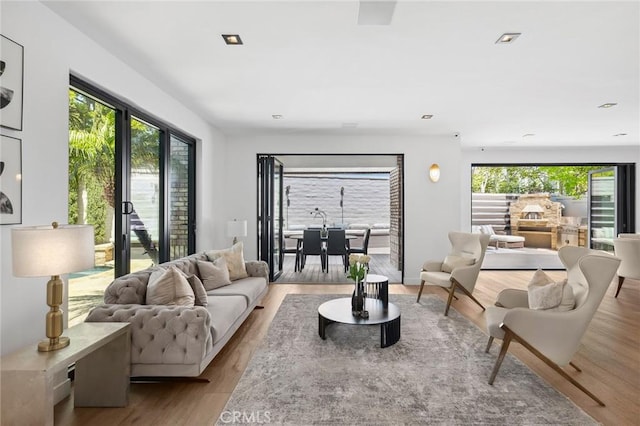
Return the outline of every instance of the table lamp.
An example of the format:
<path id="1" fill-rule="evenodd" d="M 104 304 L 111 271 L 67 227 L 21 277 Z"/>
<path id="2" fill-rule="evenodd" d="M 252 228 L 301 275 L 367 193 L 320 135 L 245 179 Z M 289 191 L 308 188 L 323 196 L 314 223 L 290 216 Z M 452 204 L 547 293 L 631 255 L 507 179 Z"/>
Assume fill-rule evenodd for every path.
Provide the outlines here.
<path id="1" fill-rule="evenodd" d="M 233 237 L 233 244 L 235 245 L 237 242 L 237 237 L 245 237 L 247 234 L 247 220 L 243 220 L 239 221 L 235 219 L 232 221 L 227 221 L 227 237 Z"/>
<path id="2" fill-rule="evenodd" d="M 18 227 L 12 229 L 12 239 L 13 275 L 17 277 L 39 277 L 48 276 L 52 277 L 47 284 L 47 304 L 51 309 L 46 315 L 46 335 L 49 339 L 41 341 L 38 345 L 38 351 L 44 352 L 53 351 L 66 347 L 70 342 L 68 337 L 62 336 L 63 326 L 63 311 L 59 308 L 63 300 L 63 283 L 59 275 L 93 268 L 95 263 L 94 246 L 94 236 L 93 227 L 89 225 L 59 225 L 55 222 L 50 226 L 40 226 Z"/>

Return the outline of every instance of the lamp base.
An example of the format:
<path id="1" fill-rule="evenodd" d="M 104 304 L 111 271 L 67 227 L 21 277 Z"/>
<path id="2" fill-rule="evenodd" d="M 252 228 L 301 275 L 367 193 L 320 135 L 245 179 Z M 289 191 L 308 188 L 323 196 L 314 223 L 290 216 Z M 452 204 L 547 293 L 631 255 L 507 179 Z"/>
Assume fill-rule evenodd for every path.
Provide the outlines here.
<path id="1" fill-rule="evenodd" d="M 55 339 L 50 339 L 42 340 L 38 345 L 38 352 L 46 352 L 58 350 L 64 348 L 70 344 L 70 339 L 65 336 L 61 336 Z"/>

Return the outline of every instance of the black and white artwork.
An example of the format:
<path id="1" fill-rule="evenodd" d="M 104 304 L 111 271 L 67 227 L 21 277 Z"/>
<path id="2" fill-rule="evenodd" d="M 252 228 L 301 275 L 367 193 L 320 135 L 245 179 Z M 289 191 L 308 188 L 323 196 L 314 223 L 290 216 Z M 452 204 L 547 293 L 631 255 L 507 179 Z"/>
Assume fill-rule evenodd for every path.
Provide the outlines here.
<path id="1" fill-rule="evenodd" d="M 0 224 L 20 224 L 22 221 L 22 187 L 21 183 L 22 179 L 21 166 L 21 140 L 19 139 L 2 135 L 0 138 Z"/>
<path id="2" fill-rule="evenodd" d="M 0 36 L 0 126 L 17 130 L 22 130 L 23 78 L 23 46 L 4 36 Z"/>

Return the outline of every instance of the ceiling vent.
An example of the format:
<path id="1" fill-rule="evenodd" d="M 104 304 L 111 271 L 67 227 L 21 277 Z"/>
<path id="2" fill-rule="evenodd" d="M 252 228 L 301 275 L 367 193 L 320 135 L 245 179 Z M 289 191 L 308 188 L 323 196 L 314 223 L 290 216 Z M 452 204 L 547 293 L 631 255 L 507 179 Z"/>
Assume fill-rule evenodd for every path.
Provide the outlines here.
<path id="1" fill-rule="evenodd" d="M 396 4 L 396 1 L 382 1 L 362 0 L 359 2 L 358 25 L 390 25 L 392 20 Z"/>

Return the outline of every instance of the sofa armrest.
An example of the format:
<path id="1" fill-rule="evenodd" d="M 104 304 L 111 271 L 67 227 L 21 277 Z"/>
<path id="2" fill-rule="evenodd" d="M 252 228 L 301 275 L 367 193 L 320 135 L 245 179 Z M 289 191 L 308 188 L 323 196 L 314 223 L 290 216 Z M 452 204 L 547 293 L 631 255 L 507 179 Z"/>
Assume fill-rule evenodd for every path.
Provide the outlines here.
<path id="1" fill-rule="evenodd" d="M 185 364 L 200 363 L 213 346 L 211 330 L 211 318 L 206 308 L 198 306 L 193 307 L 181 306 L 147 305 L 133 305 L 105 304 L 92 308 L 85 322 L 131 322 L 131 363 L 146 364 Z"/>
<path id="2" fill-rule="evenodd" d="M 248 275 L 252 277 L 264 277 L 269 284 L 269 268 L 267 263 L 263 261 L 245 261 L 245 265 Z"/>

